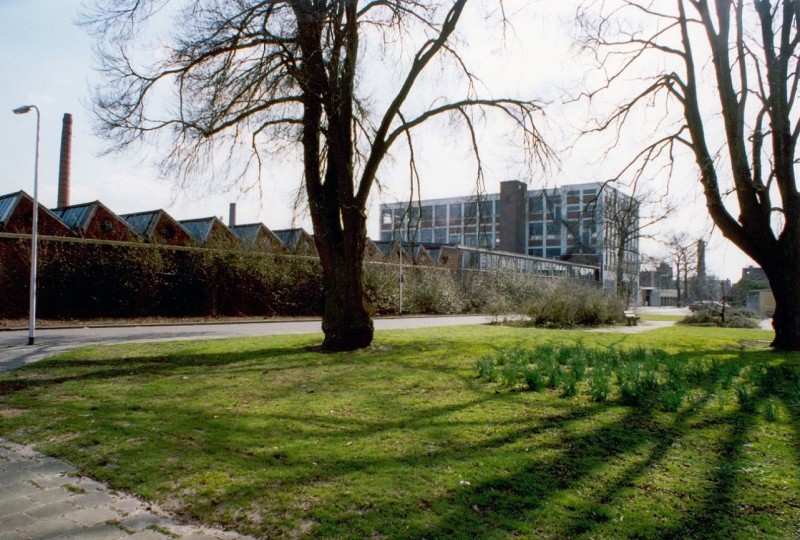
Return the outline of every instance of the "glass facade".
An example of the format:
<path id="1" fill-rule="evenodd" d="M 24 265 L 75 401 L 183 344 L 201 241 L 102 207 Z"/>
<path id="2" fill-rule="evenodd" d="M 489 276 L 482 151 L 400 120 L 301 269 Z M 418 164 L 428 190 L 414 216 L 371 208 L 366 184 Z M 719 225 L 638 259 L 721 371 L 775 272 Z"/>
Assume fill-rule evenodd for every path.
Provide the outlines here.
<path id="1" fill-rule="evenodd" d="M 608 277 L 616 265 L 616 247 L 620 240 L 619 232 L 610 224 L 609 214 L 621 204 L 631 205 L 631 198 L 616 189 L 596 182 L 543 190 L 527 190 L 523 214 L 525 235 L 524 255 L 567 261 L 599 267 Z M 382 241 L 394 240 L 418 243 L 447 243 L 483 249 L 495 249 L 499 246 L 502 202 L 499 194 L 487 194 L 480 197 L 465 197 L 383 205 L 380 216 L 380 237 Z M 638 241 L 633 240 L 626 249 L 625 266 L 638 267 Z M 638 228 L 638 208 L 632 224 Z"/>

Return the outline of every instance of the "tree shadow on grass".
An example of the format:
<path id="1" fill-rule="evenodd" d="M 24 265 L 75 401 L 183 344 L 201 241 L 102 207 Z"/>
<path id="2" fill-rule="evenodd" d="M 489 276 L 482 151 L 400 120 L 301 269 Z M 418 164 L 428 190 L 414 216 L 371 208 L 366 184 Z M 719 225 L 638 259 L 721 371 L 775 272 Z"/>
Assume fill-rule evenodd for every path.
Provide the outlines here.
<path id="1" fill-rule="evenodd" d="M 131 376 L 131 371 L 156 378 L 183 374 L 186 368 L 240 369 L 270 376 L 282 370 L 308 370 L 316 385 L 329 389 L 310 396 L 295 383 L 282 393 L 272 392 L 270 399 L 297 399 L 295 409 L 272 410 L 270 400 L 254 408 L 212 409 L 157 400 L 141 406 L 124 401 L 103 404 L 99 423 L 83 420 L 75 440 L 59 443 L 65 455 L 101 479 L 115 481 L 115 487 L 171 498 L 175 508 L 188 516 L 269 537 L 297 535 L 296 523 L 304 519 L 315 523 L 307 537 L 361 538 L 376 534 L 391 538 L 459 538 L 536 536 L 536 520 L 549 508 L 565 513 L 546 532 L 566 537 L 604 535 L 607 515 L 593 513 L 592 506 L 618 501 L 621 493 L 662 463 L 670 449 L 706 421 L 729 425 L 731 434 L 720 442 L 711 488 L 697 495 L 701 507 L 656 530 L 641 528 L 641 536 L 660 538 L 713 536 L 715 530 L 734 536 L 728 517 L 736 510 L 734 487 L 742 480 L 737 471 L 725 466 L 739 454 L 755 419 L 738 413 L 704 419 L 703 402 L 659 421 L 647 407 L 623 407 L 614 402 L 579 405 L 550 396 L 545 399 L 558 404 L 556 413 L 537 411 L 535 398 L 518 415 L 507 411 L 523 394 L 473 389 L 449 403 L 428 402 L 407 408 L 392 405 L 390 387 L 380 415 L 321 414 L 316 400 L 358 384 L 348 379 L 358 367 L 377 375 L 386 366 L 378 362 L 365 367 L 352 355 L 312 355 L 300 347 L 253 350 L 239 353 L 100 361 L 98 372 L 80 372 L 37 380 L 38 369 L 26 375 L 30 386 L 10 390 L 47 388 L 47 384 Z M 456 476 L 414 486 L 413 476 L 485 461 L 484 475 L 462 488 Z M 576 488 L 595 482 L 604 466 L 632 455 L 645 457 L 622 469 L 616 477 L 576 496 Z M 486 421 L 499 432 L 483 436 L 461 436 L 480 425 L 469 416 L 482 407 L 506 416 Z M 385 358 L 406 371 L 419 367 L 401 355 Z M 203 484 L 203 474 L 233 476 L 233 481 Z M 717 383 L 704 379 L 695 386 L 709 396 Z M 399 445 L 370 449 L 370 442 L 390 438 Z M 539 444 L 539 453 L 525 458 L 520 445 Z M 348 366 L 348 370 L 326 370 L 314 375 L 320 361 L 324 368 Z M 557 500 L 561 497 L 581 498 L 575 507 Z M 454 371 L 445 364 L 431 368 L 452 375 Z M 128 425 L 142 414 L 150 418 L 140 425 Z M 762 358 L 742 352 L 741 361 Z M 373 388 L 363 399 L 378 399 Z M 248 518 L 250 512 L 261 512 L 260 519 Z M 98 362 L 87 362 L 86 369 L 97 368 Z M 346 493 L 352 487 L 361 497 Z M 121 476 L 115 468 L 128 467 Z M 99 445 L 101 450 L 84 450 Z"/>
<path id="2" fill-rule="evenodd" d="M 745 475 L 740 472 L 739 457 L 746 442 L 749 430 L 757 423 L 754 414 L 734 412 L 719 420 L 730 429 L 730 434 L 726 439 L 719 441 L 720 447 L 710 480 L 712 486 L 704 492 L 695 494 L 700 503 L 696 509 L 688 514 L 680 521 L 666 525 L 653 536 L 657 538 L 670 539 L 687 538 L 740 538 L 743 532 L 735 523 L 735 518 L 741 517 L 735 489 L 739 483 L 746 482 Z"/>
<path id="3" fill-rule="evenodd" d="M 183 372 L 188 368 L 225 368 L 234 369 L 236 365 L 244 369 L 259 370 L 263 373 L 294 369 L 307 365 L 310 353 L 302 347 L 266 347 L 258 349 L 236 352 L 206 354 L 198 353 L 179 353 L 160 356 L 130 356 L 108 359 L 65 359 L 59 358 L 47 359 L 25 368 L 16 370 L 0 376 L 0 395 L 6 395 L 25 390 L 53 386 L 76 381 L 106 380 L 137 375 L 152 377 L 166 377 Z M 343 364 L 351 363 L 349 359 L 327 356 L 323 359 L 326 365 Z M 277 358 L 296 359 L 292 361 L 273 362 Z"/>

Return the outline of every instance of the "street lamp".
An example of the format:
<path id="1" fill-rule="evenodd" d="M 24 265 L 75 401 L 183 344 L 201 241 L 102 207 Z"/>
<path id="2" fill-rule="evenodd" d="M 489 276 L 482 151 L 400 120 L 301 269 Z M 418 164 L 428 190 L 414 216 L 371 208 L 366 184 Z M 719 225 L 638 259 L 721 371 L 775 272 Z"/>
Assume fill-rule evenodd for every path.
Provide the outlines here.
<path id="1" fill-rule="evenodd" d="M 33 105 L 26 105 L 13 109 L 14 114 L 25 114 L 29 112 L 33 109 L 36 113 L 36 142 L 33 195 L 32 236 L 30 282 L 29 293 L 30 291 L 29 306 L 29 332 L 28 345 L 34 345 L 35 341 L 36 292 L 37 275 L 37 245 L 38 223 L 38 173 L 39 151 L 40 125 L 40 112 L 37 106 Z"/>

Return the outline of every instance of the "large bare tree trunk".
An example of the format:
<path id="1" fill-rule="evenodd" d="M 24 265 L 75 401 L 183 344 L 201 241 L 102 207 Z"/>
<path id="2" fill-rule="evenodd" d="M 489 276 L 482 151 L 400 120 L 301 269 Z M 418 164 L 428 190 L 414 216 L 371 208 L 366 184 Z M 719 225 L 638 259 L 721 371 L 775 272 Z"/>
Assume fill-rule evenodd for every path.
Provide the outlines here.
<path id="1" fill-rule="evenodd" d="M 776 307 L 772 323 L 775 333 L 775 337 L 772 343 L 773 347 L 781 350 L 796 351 L 800 350 L 800 311 L 798 307 L 800 303 L 800 265 L 795 253 L 795 257 L 776 257 L 775 264 L 781 267 L 781 270 L 767 270 L 768 265 L 764 265 L 776 303 Z"/>
<path id="2" fill-rule="evenodd" d="M 331 351 L 355 350 L 369 346 L 372 342 L 374 331 L 372 320 L 367 305 L 364 271 L 364 248 L 366 241 L 365 219 L 356 211 L 348 213 L 344 227 L 338 226 L 337 220 L 325 219 L 315 219 L 316 242 L 323 270 L 325 299 L 322 326 L 325 337 L 321 348 Z"/>

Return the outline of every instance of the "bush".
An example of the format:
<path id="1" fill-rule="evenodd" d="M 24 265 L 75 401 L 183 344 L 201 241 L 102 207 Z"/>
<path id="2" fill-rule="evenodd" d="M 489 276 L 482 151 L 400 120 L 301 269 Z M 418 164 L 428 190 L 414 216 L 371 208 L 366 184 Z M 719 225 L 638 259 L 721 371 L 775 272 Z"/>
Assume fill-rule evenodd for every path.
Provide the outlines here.
<path id="1" fill-rule="evenodd" d="M 489 357 L 483 357 L 476 360 L 476 368 L 478 373 L 478 377 L 490 381 L 496 380 L 497 375 L 493 359 Z"/>
<path id="2" fill-rule="evenodd" d="M 523 374 L 523 378 L 527 388 L 532 391 L 537 392 L 541 390 L 544 386 L 544 378 L 542 374 L 538 369 L 529 366 L 524 369 Z"/>
<path id="3" fill-rule="evenodd" d="M 231 316 L 320 315 L 324 302 L 321 266 L 317 259 L 252 251 L 227 251 L 178 248 L 135 243 L 124 245 L 44 239 L 39 244 L 39 315 L 44 318 Z M 570 305 L 562 310 L 571 314 L 568 318 L 560 317 L 551 306 L 539 320 L 542 325 L 562 326 L 605 323 L 611 318 L 609 299 L 599 289 L 570 280 L 549 278 L 508 270 L 474 271 L 412 265 L 404 267 L 403 311 L 409 313 L 455 313 L 469 311 L 494 314 L 526 314 L 530 305 L 545 305 L 552 296 L 570 300 Z M 30 244 L 27 240 L 0 238 L 0 317 L 23 317 L 27 310 Z M 370 262 L 365 265 L 365 289 L 371 314 L 397 313 L 400 306 L 399 265 Z"/>
<path id="4" fill-rule="evenodd" d="M 741 411 L 749 413 L 755 412 L 757 399 L 756 401 L 755 391 L 745 385 L 736 386 L 736 395 Z"/>
<path id="5" fill-rule="evenodd" d="M 687 389 L 679 379 L 673 379 L 661 388 L 659 395 L 659 400 L 663 409 L 668 412 L 675 412 L 679 410 L 687 393 Z"/>
<path id="6" fill-rule="evenodd" d="M 526 274 L 513 271 L 496 269 L 489 271 L 480 271 L 466 270 L 459 273 L 458 279 L 460 280 L 465 311 L 487 313 L 497 316 L 505 314 L 524 315 L 528 305 L 536 299 L 541 297 L 547 286 L 546 278 L 530 274 Z"/>
<path id="7" fill-rule="evenodd" d="M 573 373 L 568 373 L 563 376 L 561 381 L 560 386 L 562 393 L 562 397 L 571 397 L 577 395 L 578 380 Z"/>
<path id="8" fill-rule="evenodd" d="M 724 313 L 725 321 L 722 321 L 722 311 L 715 309 L 701 309 L 685 317 L 679 324 L 693 325 L 698 326 L 719 326 L 733 328 L 757 328 L 758 324 L 759 316 L 750 310 L 742 307 L 727 307 Z"/>
<path id="9" fill-rule="evenodd" d="M 589 393 L 593 401 L 600 402 L 606 401 L 608 399 L 611 389 L 611 381 L 610 372 L 604 368 L 594 368 L 588 381 L 589 385 Z"/>
<path id="10" fill-rule="evenodd" d="M 410 267 L 405 270 L 405 296 L 404 305 L 409 312 L 428 314 L 440 314 L 462 312 L 461 294 L 456 281 L 452 279 L 449 270 L 430 267 Z"/>
<path id="11" fill-rule="evenodd" d="M 620 301 L 599 288 L 574 282 L 561 282 L 549 288 L 541 297 L 533 301 L 527 310 L 527 315 L 535 326 L 558 328 L 566 328 L 578 326 L 593 326 L 618 323 L 624 321 L 624 310 Z"/>

